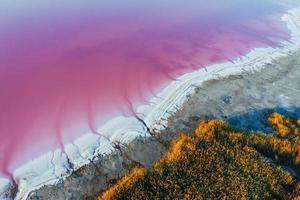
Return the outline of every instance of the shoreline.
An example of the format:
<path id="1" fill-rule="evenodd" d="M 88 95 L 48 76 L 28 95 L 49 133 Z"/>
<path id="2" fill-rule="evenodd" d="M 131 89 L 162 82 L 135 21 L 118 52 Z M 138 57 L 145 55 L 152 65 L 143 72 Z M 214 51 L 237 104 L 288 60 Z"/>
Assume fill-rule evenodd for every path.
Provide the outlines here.
<path id="1" fill-rule="evenodd" d="M 250 74 L 245 72 L 237 76 L 230 76 L 223 79 L 206 81 L 200 88 L 195 89 L 195 93 L 189 97 L 180 110 L 170 117 L 167 128 L 151 137 L 138 137 L 132 142 L 123 146 L 111 154 L 97 158 L 54 186 L 44 186 L 37 190 L 31 192 L 28 199 L 69 199 L 73 198 L 77 199 L 84 198 L 92 199 L 107 187 L 110 182 L 126 174 L 132 167 L 141 166 L 148 168 L 162 156 L 167 148 L 166 144 L 179 132 L 189 133 L 197 125 L 199 120 L 208 119 L 222 119 L 231 123 L 231 119 L 237 117 L 241 122 L 241 127 L 247 127 L 246 131 L 249 131 L 247 125 L 257 121 L 265 121 L 265 114 L 272 112 L 281 111 L 275 108 L 280 105 L 289 117 L 292 110 L 300 117 L 300 81 L 296 78 L 300 76 L 300 50 L 295 55 L 286 57 L 256 73 Z M 228 95 L 237 94 L 232 96 L 231 103 L 225 104 L 223 98 L 224 94 Z M 284 87 L 276 87 L 283 82 L 287 83 L 290 90 L 288 90 Z M 248 111 L 250 115 L 254 108 L 255 115 L 248 116 Z M 267 123 L 257 125 L 265 127 Z M 245 124 L 243 119 L 248 119 Z M 259 81 L 252 83 L 251 80 Z M 204 95 L 209 98 L 203 99 Z M 79 187 L 84 184 L 86 187 Z M 253 89 L 256 93 L 251 93 Z M 267 89 L 268 94 L 264 93 Z M 222 105 L 223 110 L 219 109 Z M 280 97 L 286 97 L 286 100 Z M 260 110 L 263 109 L 268 108 L 267 110 Z M 278 95 L 279 99 L 275 98 Z"/>
<path id="2" fill-rule="evenodd" d="M 144 120 L 155 129 L 159 130 L 164 127 L 159 125 L 159 122 L 161 125 L 161 119 L 166 119 L 175 111 L 174 108 L 179 107 L 185 100 L 185 96 L 190 94 L 194 88 L 199 86 L 204 82 L 211 79 L 220 79 L 230 75 L 235 75 L 246 71 L 250 73 L 253 73 L 264 68 L 268 64 L 272 64 L 273 61 L 293 52 L 297 50 L 300 46 L 300 23 L 298 27 L 294 20 L 300 21 L 300 8 L 296 8 L 291 10 L 281 18 L 287 24 L 287 28 L 291 31 L 291 37 L 290 42 L 285 41 L 281 43 L 283 48 L 273 48 L 269 47 L 265 48 L 256 48 L 252 50 L 244 56 L 233 61 L 233 63 L 229 62 L 222 63 L 209 66 L 209 67 L 185 74 L 169 84 L 158 96 L 164 98 L 160 105 L 155 107 L 146 108 L 147 106 L 138 109 L 137 112 L 147 113 L 147 114 Z M 159 102 L 159 99 L 152 98 L 150 101 L 155 102 Z M 168 120 L 164 120 L 165 124 Z"/>
<path id="3" fill-rule="evenodd" d="M 288 28 L 291 32 L 291 38 L 290 42 L 281 42 L 282 48 L 258 48 L 253 50 L 242 58 L 234 60 L 234 63 L 227 62 L 210 66 L 206 69 L 201 69 L 191 73 L 186 74 L 173 81 L 158 94 L 159 98 L 153 98 L 149 100 L 154 105 L 148 105 L 137 107 L 138 118 L 130 117 L 119 117 L 110 121 L 100 128 L 99 132 L 107 137 L 112 141 L 119 141 L 127 144 L 133 141 L 138 137 L 150 136 L 147 129 L 159 132 L 168 126 L 168 120 L 184 103 L 187 99 L 187 96 L 193 93 L 195 88 L 200 87 L 205 81 L 224 78 L 233 75 L 238 75 L 242 73 L 255 73 L 277 60 L 287 56 L 291 56 L 300 48 L 300 8 L 297 8 L 290 11 L 281 18 L 286 23 Z M 55 150 L 53 154 L 50 152 L 26 164 L 15 170 L 13 174 L 19 190 L 16 199 L 27 198 L 30 192 L 38 189 L 45 185 L 53 185 L 58 184 L 75 171 L 79 169 L 83 166 L 89 164 L 92 159 L 99 156 L 112 154 L 115 150 L 112 144 L 106 139 L 93 134 L 87 134 L 79 138 L 72 143 L 66 145 L 66 150 L 67 156 L 62 154 L 60 150 Z M 10 184 L 2 182 L 4 190 L 0 190 L 0 200 L 3 195 L 1 191 L 5 191 Z M 33 171 L 33 166 L 41 169 Z M 296 21 L 299 21 L 299 25 L 297 28 Z M 53 168 L 49 168 L 52 164 Z M 115 134 L 111 135 L 112 131 Z"/>

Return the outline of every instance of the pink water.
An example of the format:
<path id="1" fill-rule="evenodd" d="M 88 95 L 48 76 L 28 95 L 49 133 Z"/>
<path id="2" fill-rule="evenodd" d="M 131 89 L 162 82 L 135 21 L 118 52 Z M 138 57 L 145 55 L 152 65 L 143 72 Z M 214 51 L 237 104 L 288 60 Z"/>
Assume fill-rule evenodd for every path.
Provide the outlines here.
<path id="1" fill-rule="evenodd" d="M 92 129 L 117 115 L 132 115 L 129 103 L 135 106 L 144 103 L 171 80 L 182 74 L 211 64 L 234 59 L 245 54 L 255 47 L 276 46 L 283 40 L 287 40 L 289 36 L 285 26 L 280 21 L 280 16 L 284 10 L 273 1 L 247 0 L 225 1 L 213 0 L 209 1 L 201 0 L 163 0 L 120 0 L 100 1 L 68 0 L 63 1 L 53 0 L 36 1 L 32 0 L 22 1 L 1 0 L 0 9 L 0 173 L 4 176 L 9 176 L 12 170 L 31 159 L 57 147 L 62 147 L 67 142 Z"/>

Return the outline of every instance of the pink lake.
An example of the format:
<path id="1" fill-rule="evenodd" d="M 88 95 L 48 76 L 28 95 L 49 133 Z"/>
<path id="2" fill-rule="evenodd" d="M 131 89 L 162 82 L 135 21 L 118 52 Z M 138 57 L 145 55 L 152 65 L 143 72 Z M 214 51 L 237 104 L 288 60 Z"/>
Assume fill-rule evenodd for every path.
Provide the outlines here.
<path id="1" fill-rule="evenodd" d="M 286 11 L 273 0 L 235 0 L 231 1 L 179 0 L 92 0 L 88 1 L 80 0 L 45 0 L 41 1 L 29 0 L 23 1 L 2 0 L 0 7 L 0 150 L 0 176 L 9 176 L 15 168 L 35 157 L 55 148 L 59 147 L 117 115 L 132 115 L 128 102 L 135 106 L 145 103 L 171 80 L 183 74 L 208 65 L 234 59 L 245 54 L 255 47 L 278 46 L 279 42 L 289 39 L 289 33 L 279 17 Z"/>

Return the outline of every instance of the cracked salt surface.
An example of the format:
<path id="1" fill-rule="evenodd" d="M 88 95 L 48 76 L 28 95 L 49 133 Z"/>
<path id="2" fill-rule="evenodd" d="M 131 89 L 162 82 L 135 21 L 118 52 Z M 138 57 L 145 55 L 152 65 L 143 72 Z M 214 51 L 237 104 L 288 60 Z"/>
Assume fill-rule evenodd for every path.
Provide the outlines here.
<path id="1" fill-rule="evenodd" d="M 130 117 L 120 117 L 113 119 L 97 130 L 103 135 L 99 135 L 90 133 L 82 136 L 73 142 L 66 145 L 64 152 L 57 150 L 46 154 L 26 164 L 14 171 L 14 178 L 18 185 L 19 190 L 15 199 L 25 199 L 29 193 L 31 191 L 47 184 L 55 184 L 69 175 L 75 170 L 89 163 L 91 159 L 99 155 L 111 153 L 114 149 L 114 145 L 111 141 L 124 143 L 128 143 L 138 136 L 150 136 L 146 129 L 155 130 L 162 130 L 166 125 L 168 117 L 171 116 L 174 111 L 179 108 L 185 100 L 187 95 L 193 92 L 195 87 L 200 85 L 206 80 L 219 78 L 234 74 L 238 74 L 246 71 L 251 73 L 260 69 L 266 64 L 271 63 L 282 57 L 291 54 L 300 47 L 300 8 L 292 10 L 282 18 L 286 23 L 291 32 L 291 42 L 282 42 L 283 48 L 262 48 L 254 49 L 243 58 L 234 60 L 234 62 L 229 62 L 211 66 L 206 69 L 203 69 L 184 75 L 173 81 L 158 95 L 160 97 L 150 99 L 152 105 L 141 106 L 136 110 L 139 113 L 138 118 Z M 11 185 L 9 181 L 5 179 L 0 179 L 0 199 L 10 199 L 9 192 Z M 278 101 L 285 103 L 289 101 L 283 97 L 279 97 Z"/>

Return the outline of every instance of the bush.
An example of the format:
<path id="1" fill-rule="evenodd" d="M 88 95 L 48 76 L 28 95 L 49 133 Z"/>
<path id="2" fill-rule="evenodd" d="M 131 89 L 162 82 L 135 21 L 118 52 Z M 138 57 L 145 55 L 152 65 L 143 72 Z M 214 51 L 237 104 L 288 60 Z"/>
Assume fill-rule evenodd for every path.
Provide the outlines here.
<path id="1" fill-rule="evenodd" d="M 267 121 L 274 127 L 277 134 L 272 135 L 256 134 L 246 134 L 236 131 L 222 121 L 216 120 L 201 121 L 192 135 L 181 133 L 171 142 L 169 150 L 154 165 L 151 169 L 134 168 L 128 175 L 123 177 L 115 184 L 110 187 L 100 195 L 98 199 L 215 199 L 279 199 L 284 198 L 295 199 L 300 196 L 300 184 L 299 180 L 280 167 L 281 164 L 290 166 L 293 169 L 297 169 L 300 161 L 300 143 L 299 138 L 294 131 L 299 129 L 299 120 L 294 120 L 288 119 L 276 113 L 271 113 Z M 262 155 L 268 156 L 273 162 L 264 158 Z"/>

